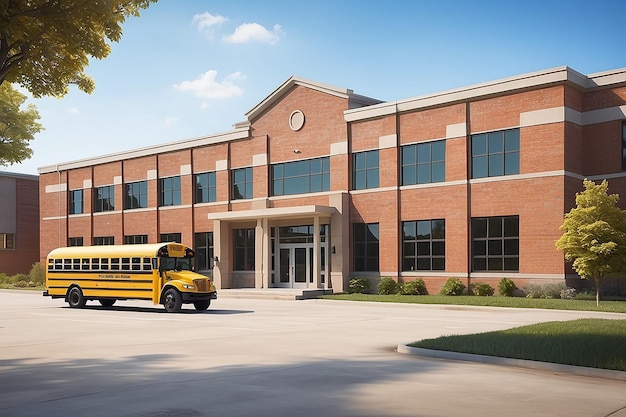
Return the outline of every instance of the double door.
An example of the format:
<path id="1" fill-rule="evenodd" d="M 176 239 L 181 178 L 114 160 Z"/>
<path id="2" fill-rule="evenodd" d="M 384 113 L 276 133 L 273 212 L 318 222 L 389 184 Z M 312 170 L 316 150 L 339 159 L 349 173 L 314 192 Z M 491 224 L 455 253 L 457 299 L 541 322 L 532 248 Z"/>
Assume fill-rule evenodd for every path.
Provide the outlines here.
<path id="1" fill-rule="evenodd" d="M 305 288 L 313 285 L 314 281 L 313 272 L 313 244 L 284 244 L 279 247 L 279 256 L 278 287 L 287 288 Z M 325 247 L 321 246 L 321 265 L 322 282 L 324 282 L 326 268 L 325 261 Z"/>

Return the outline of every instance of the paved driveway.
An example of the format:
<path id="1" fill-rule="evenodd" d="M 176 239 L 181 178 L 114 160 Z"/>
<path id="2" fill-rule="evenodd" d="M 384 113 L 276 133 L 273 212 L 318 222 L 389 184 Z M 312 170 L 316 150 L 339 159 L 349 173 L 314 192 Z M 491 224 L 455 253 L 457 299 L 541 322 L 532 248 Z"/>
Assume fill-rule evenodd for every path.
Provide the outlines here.
<path id="1" fill-rule="evenodd" d="M 40 293 L 0 290 L 0 416 L 88 416 L 155 417 L 238 416 L 609 416 L 626 415 L 626 382 L 494 365 L 415 357 L 394 352 L 397 344 L 442 335 L 503 329 L 541 321 L 568 320 L 580 317 L 624 318 L 620 315 L 577 312 L 400 305 L 315 300 L 299 301 L 236 299 L 217 299 L 207 312 L 196 312 L 188 307 L 180 314 L 166 314 L 162 307 L 140 302 L 123 302 L 112 309 L 104 309 L 91 302 L 85 310 L 69 309 L 64 302 L 42 297 Z"/>

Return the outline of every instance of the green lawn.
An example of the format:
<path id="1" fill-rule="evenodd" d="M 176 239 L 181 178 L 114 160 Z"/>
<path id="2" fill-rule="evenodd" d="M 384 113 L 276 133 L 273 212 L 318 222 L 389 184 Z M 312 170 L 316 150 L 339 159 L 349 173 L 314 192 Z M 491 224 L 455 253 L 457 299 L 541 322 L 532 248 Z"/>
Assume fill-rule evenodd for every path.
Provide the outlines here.
<path id="1" fill-rule="evenodd" d="M 596 306 L 595 299 L 574 299 L 570 300 L 556 299 L 541 299 L 518 297 L 488 296 L 454 296 L 432 295 L 421 296 L 399 295 L 350 294 L 321 295 L 320 298 L 340 300 L 403 303 L 457 305 L 462 306 L 484 306 L 499 307 L 552 309 L 607 312 L 626 313 L 626 300 L 617 301 L 601 300 L 600 307 Z"/>
<path id="2" fill-rule="evenodd" d="M 626 371 L 626 320 L 596 319 L 580 319 L 572 321 L 541 323 L 507 330 L 467 335 L 446 336 L 433 339 L 428 339 L 409 344 L 413 347 L 494 356 L 596 368 Z"/>
<path id="3" fill-rule="evenodd" d="M 562 322 L 549 322 L 500 331 L 468 335 L 448 336 L 415 342 L 409 346 L 422 348 L 537 361 L 622 371 L 626 371 L 626 315 L 623 319 L 612 320 L 606 319 L 584 319 Z M 600 307 L 596 306 L 595 299 L 575 299 L 571 300 L 492 296 L 448 296 L 436 295 L 422 296 L 355 294 L 336 294 L 319 297 L 326 299 L 357 301 L 472 306 L 478 306 L 572 310 L 626 313 L 626 300 L 601 300 Z"/>

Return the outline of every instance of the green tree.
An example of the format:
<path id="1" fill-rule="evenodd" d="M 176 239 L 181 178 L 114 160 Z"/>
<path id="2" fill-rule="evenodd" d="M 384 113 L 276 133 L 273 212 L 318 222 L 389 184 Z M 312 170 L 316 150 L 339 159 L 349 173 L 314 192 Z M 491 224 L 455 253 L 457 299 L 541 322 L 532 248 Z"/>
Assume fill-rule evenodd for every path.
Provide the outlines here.
<path id="1" fill-rule="evenodd" d="M 42 130 L 42 126 L 37 121 L 40 117 L 35 105 L 30 104 L 24 109 L 22 107 L 27 97 L 14 89 L 10 83 L 0 84 L 0 125 L 0 166 L 19 162 L 31 157 L 32 151 L 29 146 L 29 141 L 33 139 L 35 134 Z"/>
<path id="2" fill-rule="evenodd" d="M 586 179 L 583 182 L 585 190 L 576 194 L 576 207 L 571 209 L 564 217 L 564 222 L 561 228 L 563 234 L 556 242 L 556 247 L 564 252 L 566 260 L 573 261 L 573 267 L 582 279 L 593 279 L 596 289 L 596 304 L 600 303 L 600 288 L 603 278 L 609 274 L 622 272 L 626 267 L 626 212 L 618 207 L 619 196 L 615 194 L 608 195 L 608 182 L 604 179 L 599 185 Z"/>
<path id="3" fill-rule="evenodd" d="M 122 38 L 122 25 L 128 16 L 139 16 L 139 11 L 157 0 L 22 0 L 0 0 L 0 84 L 6 81 L 20 85 L 29 91 L 34 97 L 49 96 L 61 97 L 68 93 L 68 85 L 75 84 L 82 91 L 90 93 L 94 90 L 94 81 L 83 71 L 88 65 L 90 56 L 102 60 L 112 51 L 106 40 L 117 42 Z"/>

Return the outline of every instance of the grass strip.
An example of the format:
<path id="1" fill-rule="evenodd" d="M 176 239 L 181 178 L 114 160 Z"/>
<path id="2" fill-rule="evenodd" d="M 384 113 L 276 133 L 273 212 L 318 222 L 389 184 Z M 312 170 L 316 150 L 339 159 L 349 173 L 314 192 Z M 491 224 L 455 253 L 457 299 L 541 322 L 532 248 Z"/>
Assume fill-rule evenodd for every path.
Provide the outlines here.
<path id="1" fill-rule="evenodd" d="M 454 296 L 432 295 L 419 296 L 405 295 L 347 294 L 337 294 L 320 296 L 319 298 L 328 299 L 354 301 L 382 302 L 420 304 L 433 304 L 467 306 L 482 306 L 497 307 L 550 309 L 607 312 L 626 313 L 626 301 L 615 301 L 601 300 L 600 307 L 596 306 L 595 300 L 587 299 L 580 300 L 576 299 L 569 300 L 559 299 L 542 299 L 518 297 L 488 296 Z"/>
<path id="2" fill-rule="evenodd" d="M 501 357 L 613 370 L 626 371 L 626 320 L 596 319 L 580 319 L 572 321 L 548 322 L 520 327 L 507 330 L 465 335 L 446 336 L 419 341 L 408 345 L 413 347 Z"/>

